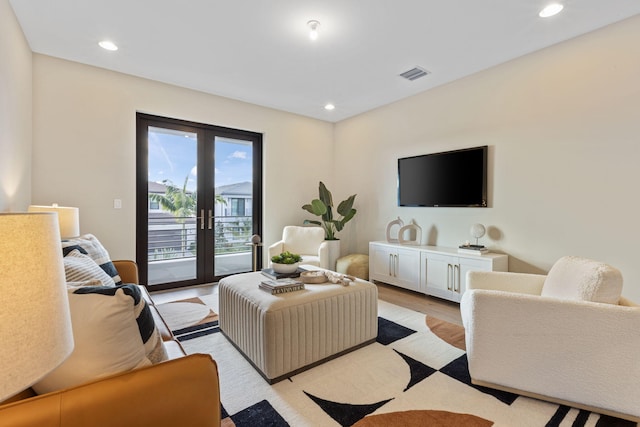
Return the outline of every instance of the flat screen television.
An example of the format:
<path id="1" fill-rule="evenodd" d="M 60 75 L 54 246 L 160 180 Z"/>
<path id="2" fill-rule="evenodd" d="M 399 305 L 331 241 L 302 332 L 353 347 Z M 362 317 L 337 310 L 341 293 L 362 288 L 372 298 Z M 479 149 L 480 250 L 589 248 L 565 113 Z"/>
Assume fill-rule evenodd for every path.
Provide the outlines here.
<path id="1" fill-rule="evenodd" d="M 488 146 L 482 146 L 473 148 L 408 157 L 398 159 L 398 206 L 449 207 L 487 207 L 487 160 Z"/>

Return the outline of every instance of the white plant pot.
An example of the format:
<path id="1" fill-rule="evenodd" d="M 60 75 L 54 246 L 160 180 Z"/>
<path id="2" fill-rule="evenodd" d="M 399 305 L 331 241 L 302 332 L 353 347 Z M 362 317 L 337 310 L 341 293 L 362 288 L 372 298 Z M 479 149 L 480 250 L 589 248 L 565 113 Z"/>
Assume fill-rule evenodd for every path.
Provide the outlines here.
<path id="1" fill-rule="evenodd" d="M 275 272 L 280 273 L 292 273 L 296 271 L 300 263 L 289 264 L 273 263 L 272 261 L 272 267 Z"/>
<path id="2" fill-rule="evenodd" d="M 335 272 L 337 259 L 340 258 L 341 248 L 341 240 L 324 240 L 328 243 L 329 251 L 329 260 L 328 269 Z"/>

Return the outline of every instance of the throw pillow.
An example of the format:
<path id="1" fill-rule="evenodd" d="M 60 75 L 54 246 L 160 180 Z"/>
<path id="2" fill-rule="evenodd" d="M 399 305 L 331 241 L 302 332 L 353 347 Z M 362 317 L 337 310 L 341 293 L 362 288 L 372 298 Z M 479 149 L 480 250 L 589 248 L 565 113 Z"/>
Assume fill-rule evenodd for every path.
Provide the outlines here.
<path id="1" fill-rule="evenodd" d="M 146 357 L 154 364 L 167 359 L 168 357 L 159 331 L 155 324 L 153 315 L 138 285 L 124 285 L 125 292 L 134 299 L 134 313 L 141 338 L 144 344 Z"/>
<path id="2" fill-rule="evenodd" d="M 557 261 L 551 268 L 543 285 L 541 295 L 560 298 L 606 303 L 618 304 L 621 295 L 623 284 L 622 274 L 615 268 L 607 264 L 580 257 L 566 256 Z"/>
<path id="3" fill-rule="evenodd" d="M 106 273 L 88 256 L 83 254 L 79 250 L 75 249 L 67 254 L 63 259 L 66 279 L 67 282 L 85 282 L 93 280 L 98 281 L 98 285 L 114 287 L 115 285 L 113 279 Z"/>
<path id="4" fill-rule="evenodd" d="M 123 284 L 114 265 L 111 260 L 107 251 L 95 236 L 91 234 L 86 234 L 77 238 L 62 240 L 63 256 L 74 249 L 78 249 L 82 253 L 89 256 L 91 258 L 111 277 L 112 277 L 115 285 Z"/>
<path id="5" fill-rule="evenodd" d="M 34 390 L 39 394 L 58 390 L 117 373 L 134 369 L 151 364 L 142 334 L 148 337 L 146 342 L 151 343 L 155 336 L 159 337 L 150 312 L 147 317 L 141 292 L 136 285 L 124 285 L 115 287 L 93 286 L 68 287 L 68 294 L 75 347 L 71 355 L 59 367 L 33 386 Z M 152 356 L 159 360 L 163 357 Z"/>

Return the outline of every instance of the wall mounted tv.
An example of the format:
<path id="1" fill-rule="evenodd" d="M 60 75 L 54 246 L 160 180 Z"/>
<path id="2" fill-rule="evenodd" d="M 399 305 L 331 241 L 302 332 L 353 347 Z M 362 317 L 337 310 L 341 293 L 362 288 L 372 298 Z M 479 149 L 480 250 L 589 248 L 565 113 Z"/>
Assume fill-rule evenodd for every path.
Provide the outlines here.
<path id="1" fill-rule="evenodd" d="M 488 146 L 481 146 L 467 149 L 429 154 L 398 159 L 398 206 L 449 207 L 487 207 L 487 160 Z"/>

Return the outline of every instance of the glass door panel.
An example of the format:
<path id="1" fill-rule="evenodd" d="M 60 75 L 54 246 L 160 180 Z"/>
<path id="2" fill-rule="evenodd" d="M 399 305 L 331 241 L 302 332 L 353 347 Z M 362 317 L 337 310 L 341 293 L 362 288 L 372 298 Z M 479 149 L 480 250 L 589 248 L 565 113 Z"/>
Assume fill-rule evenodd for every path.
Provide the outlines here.
<path id="1" fill-rule="evenodd" d="M 215 192 L 214 196 L 215 252 L 214 273 L 216 277 L 248 271 L 252 269 L 251 238 L 254 233 L 253 202 L 253 142 L 249 141 L 216 136 L 214 140 L 215 150 L 214 162 L 215 168 L 214 184 Z"/>
<path id="2" fill-rule="evenodd" d="M 196 215 L 197 209 L 197 148 L 198 142 L 197 133 L 150 126 L 148 130 L 148 202 L 147 267 L 148 273 L 147 284 L 154 285 L 170 282 L 177 282 L 196 279 L 197 275 L 196 261 L 197 257 Z"/>

